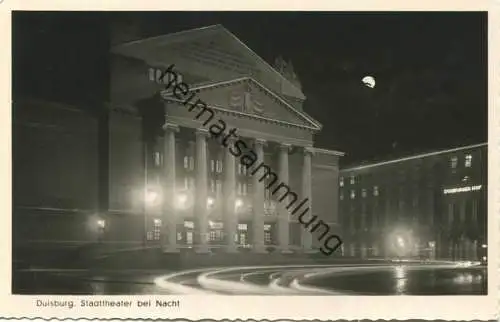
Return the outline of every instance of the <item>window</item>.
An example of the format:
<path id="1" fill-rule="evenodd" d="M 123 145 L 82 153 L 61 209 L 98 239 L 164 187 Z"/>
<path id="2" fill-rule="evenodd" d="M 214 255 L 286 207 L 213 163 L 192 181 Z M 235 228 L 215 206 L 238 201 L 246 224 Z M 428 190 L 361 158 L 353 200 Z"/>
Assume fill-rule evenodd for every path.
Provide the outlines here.
<path id="1" fill-rule="evenodd" d="M 159 152 L 155 152 L 154 155 L 154 162 L 155 166 L 159 167 L 161 164 L 161 156 Z"/>
<path id="2" fill-rule="evenodd" d="M 155 73 L 155 69 L 153 68 L 149 68 L 148 71 L 148 77 L 150 81 L 154 81 L 156 80 Z"/>
<path id="3" fill-rule="evenodd" d="M 210 166 L 211 172 L 215 172 L 215 160 L 211 159 L 213 160 L 210 160 Z"/>
<path id="4" fill-rule="evenodd" d="M 188 156 L 184 156 L 183 162 L 184 164 L 184 169 L 188 169 L 189 167 L 189 158 Z"/>
<path id="5" fill-rule="evenodd" d="M 339 182 L 339 186 L 342 187 L 344 186 L 344 178 L 342 177 L 340 177 Z"/>
<path id="6" fill-rule="evenodd" d="M 363 188 L 361 193 L 363 198 L 365 198 L 367 196 L 367 192 L 366 189 Z"/>
<path id="7" fill-rule="evenodd" d="M 373 194 L 374 196 L 378 196 L 379 195 L 379 191 L 378 186 L 374 186 L 373 189 Z"/>
<path id="8" fill-rule="evenodd" d="M 247 230 L 247 224 L 238 224 L 238 230 Z"/>
<path id="9" fill-rule="evenodd" d="M 350 194 L 350 198 L 353 199 L 355 198 L 355 191 L 353 190 L 351 190 Z"/>
<path id="10" fill-rule="evenodd" d="M 222 182 L 219 180 L 217 180 L 216 183 L 216 191 L 217 195 L 221 195 L 222 191 Z"/>
<path id="11" fill-rule="evenodd" d="M 465 167 L 471 167 L 472 161 L 472 155 L 468 154 L 467 156 L 466 154 L 465 161 Z"/>
<path id="12" fill-rule="evenodd" d="M 458 159 L 456 156 L 452 156 L 454 157 L 451 157 L 450 162 L 451 168 L 453 169 L 457 167 Z"/>
<path id="13" fill-rule="evenodd" d="M 155 240 L 160 240 L 161 223 L 162 223 L 160 219 L 154 219 L 153 234 L 154 241 Z"/>
<path id="14" fill-rule="evenodd" d="M 218 160 L 216 162 L 216 172 L 221 173 L 222 173 L 223 168 L 222 165 L 222 161 Z"/>
<path id="15" fill-rule="evenodd" d="M 213 194 L 214 193 L 216 192 L 215 188 L 216 190 L 215 185 L 215 180 L 211 179 L 213 180 L 210 180 L 210 190 Z"/>
<path id="16" fill-rule="evenodd" d="M 190 170 L 194 170 L 194 167 L 195 161 L 193 156 L 190 156 L 189 159 L 189 168 Z"/>
<path id="17" fill-rule="evenodd" d="M 350 183 L 351 185 L 355 184 L 355 176 L 351 176 L 350 179 Z"/>
<path id="18" fill-rule="evenodd" d="M 344 195 L 343 191 L 341 191 L 339 196 L 340 200 L 344 200 Z"/>

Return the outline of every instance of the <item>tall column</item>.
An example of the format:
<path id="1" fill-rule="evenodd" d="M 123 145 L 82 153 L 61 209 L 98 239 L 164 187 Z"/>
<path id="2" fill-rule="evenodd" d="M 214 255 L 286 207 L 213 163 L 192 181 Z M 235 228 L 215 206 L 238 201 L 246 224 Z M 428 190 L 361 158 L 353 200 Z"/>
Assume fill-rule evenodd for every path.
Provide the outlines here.
<path id="1" fill-rule="evenodd" d="M 229 148 L 225 148 L 224 167 L 224 183 L 223 188 L 224 210 L 223 214 L 224 224 L 223 223 L 226 248 L 226 252 L 236 252 L 237 250 L 234 238 L 238 221 L 235 204 L 236 198 L 236 185 L 235 162 L 235 158 L 231 153 Z M 229 145 L 233 144 L 235 140 L 230 140 Z"/>
<path id="2" fill-rule="evenodd" d="M 253 252 L 257 253 L 261 253 L 265 252 L 264 239 L 264 181 L 258 181 L 261 177 L 260 173 L 256 173 L 256 174 L 252 176 L 253 198 L 253 205 L 252 234 Z M 257 165 L 264 161 L 264 146 L 265 142 L 264 140 L 256 139 L 254 143 L 254 151 L 257 156 L 257 160 L 255 163 Z"/>
<path id="3" fill-rule="evenodd" d="M 175 133 L 179 131 L 178 126 L 173 124 L 166 124 L 164 127 L 165 133 L 163 143 L 164 158 L 163 162 L 164 174 L 164 180 L 163 185 L 164 197 L 163 222 L 162 227 L 163 231 L 162 235 L 168 237 L 162 239 L 163 243 L 163 250 L 166 252 L 177 252 L 177 214 L 175 202 L 176 194 L 176 150 Z"/>
<path id="4" fill-rule="evenodd" d="M 303 155 L 302 182 L 302 192 L 301 199 L 309 199 L 308 205 L 310 214 L 312 214 L 312 200 L 311 177 L 311 162 L 312 152 L 309 148 L 304 148 Z M 306 229 L 301 229 L 302 235 L 302 246 L 304 251 L 310 251 L 312 248 L 312 234 Z"/>
<path id="5" fill-rule="evenodd" d="M 288 195 L 284 200 L 278 203 L 278 207 L 279 211 L 278 216 L 278 235 L 279 247 L 281 252 L 289 252 L 289 213 L 285 206 L 289 204 L 289 200 Z M 290 144 L 281 144 L 279 148 L 279 178 L 280 182 L 288 185 L 289 181 L 289 168 L 288 155 L 290 148 Z"/>
<path id="6" fill-rule="evenodd" d="M 207 195 L 207 183 L 208 179 L 207 164 L 207 143 L 206 141 L 209 134 L 207 130 L 198 129 L 196 132 L 196 160 L 195 164 L 196 168 L 195 206 L 194 208 L 196 239 L 197 248 L 196 251 L 202 253 L 209 252 L 208 243 L 208 218 Z"/>

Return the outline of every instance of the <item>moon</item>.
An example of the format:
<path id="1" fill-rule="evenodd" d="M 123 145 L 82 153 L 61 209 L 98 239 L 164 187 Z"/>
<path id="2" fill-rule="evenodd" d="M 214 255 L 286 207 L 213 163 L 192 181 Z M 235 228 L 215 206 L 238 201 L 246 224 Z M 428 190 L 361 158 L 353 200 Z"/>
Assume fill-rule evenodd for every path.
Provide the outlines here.
<path id="1" fill-rule="evenodd" d="M 374 88 L 376 83 L 374 77 L 370 76 L 365 76 L 362 80 L 363 84 L 366 86 L 370 88 Z"/>

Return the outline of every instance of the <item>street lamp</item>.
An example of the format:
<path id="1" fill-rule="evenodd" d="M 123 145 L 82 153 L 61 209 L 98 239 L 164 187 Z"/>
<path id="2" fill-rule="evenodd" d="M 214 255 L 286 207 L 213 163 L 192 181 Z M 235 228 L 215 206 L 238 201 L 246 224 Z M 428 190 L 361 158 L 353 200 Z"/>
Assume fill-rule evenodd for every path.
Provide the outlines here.
<path id="1" fill-rule="evenodd" d="M 207 200 L 207 206 L 208 208 L 212 207 L 215 201 L 214 200 L 212 197 L 208 197 Z"/>
<path id="2" fill-rule="evenodd" d="M 149 189 L 146 193 L 146 203 L 150 205 L 155 203 L 158 199 L 159 195 L 156 191 Z"/>

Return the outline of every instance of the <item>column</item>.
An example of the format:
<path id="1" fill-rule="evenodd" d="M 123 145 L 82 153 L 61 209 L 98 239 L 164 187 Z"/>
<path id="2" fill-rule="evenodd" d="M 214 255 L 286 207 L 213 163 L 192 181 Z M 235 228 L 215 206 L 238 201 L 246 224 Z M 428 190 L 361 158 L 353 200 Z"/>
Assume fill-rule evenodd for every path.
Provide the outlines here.
<path id="1" fill-rule="evenodd" d="M 309 199 L 308 205 L 311 216 L 313 212 L 312 203 L 311 175 L 311 165 L 312 151 L 308 148 L 304 148 L 303 155 L 302 180 L 302 184 L 301 199 Z M 302 247 L 305 252 L 311 251 L 312 247 L 312 235 L 308 229 L 304 229 L 304 227 L 301 227 L 302 241 Z"/>
<path id="2" fill-rule="evenodd" d="M 288 196 L 284 200 L 278 203 L 278 235 L 279 247 L 282 252 L 289 252 L 289 213 L 285 206 L 289 204 Z M 288 185 L 289 181 L 289 169 L 288 156 L 290 145 L 288 144 L 281 144 L 279 148 L 279 181 L 283 183 Z"/>
<path id="3" fill-rule="evenodd" d="M 177 125 L 167 123 L 164 127 L 165 133 L 163 143 L 164 161 L 163 159 L 164 177 L 163 188 L 165 201 L 164 203 L 162 227 L 163 231 L 161 236 L 167 236 L 167 238 L 162 238 L 163 244 L 163 250 L 166 252 L 177 252 L 177 214 L 175 202 L 176 194 L 176 150 L 175 133 L 179 131 L 179 129 Z"/>
<path id="4" fill-rule="evenodd" d="M 207 195 L 208 178 L 207 165 L 207 138 L 210 133 L 206 130 L 198 129 L 196 132 L 196 160 L 195 164 L 196 168 L 195 206 L 194 207 L 196 245 L 197 243 L 196 251 L 200 253 L 205 253 L 209 252 L 208 243 L 208 218 Z"/>
<path id="5" fill-rule="evenodd" d="M 223 200 L 224 198 L 223 219 L 224 235 L 226 246 L 226 252 L 236 252 L 237 250 L 234 236 L 236 233 L 236 229 L 238 222 L 235 203 L 236 199 L 236 185 L 235 162 L 235 158 L 231 153 L 229 148 L 225 148 L 224 169 Z M 228 140 L 229 146 L 231 146 L 234 142 L 234 140 Z"/>
<path id="6" fill-rule="evenodd" d="M 253 198 L 253 207 L 252 232 L 253 252 L 258 253 L 265 253 L 264 236 L 264 181 L 258 181 L 261 177 L 260 173 L 256 173 L 256 174 L 252 176 Z M 264 146 L 265 142 L 264 140 L 256 139 L 254 143 L 254 151 L 257 156 L 257 160 L 255 163 L 257 165 L 264 161 Z"/>

